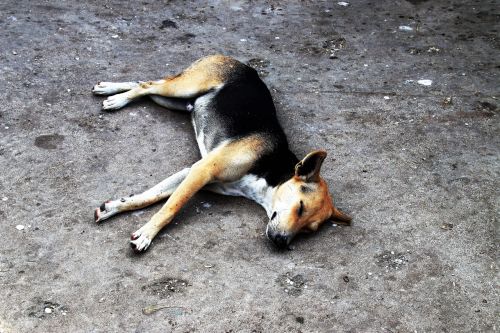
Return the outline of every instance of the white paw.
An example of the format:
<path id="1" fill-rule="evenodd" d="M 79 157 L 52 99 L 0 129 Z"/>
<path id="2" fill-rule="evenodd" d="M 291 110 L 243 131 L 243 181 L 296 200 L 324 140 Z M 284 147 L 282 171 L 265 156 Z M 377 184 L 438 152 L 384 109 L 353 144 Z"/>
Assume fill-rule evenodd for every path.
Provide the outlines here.
<path id="1" fill-rule="evenodd" d="M 113 201 L 108 201 L 106 202 L 105 202 L 99 207 L 95 209 L 94 214 L 95 222 L 98 223 L 113 216 L 119 212 L 119 211 Z"/>
<path id="2" fill-rule="evenodd" d="M 114 83 L 110 82 L 99 82 L 98 84 L 93 87 L 92 92 L 97 95 L 107 95 L 112 94 L 116 92 L 116 90 L 114 87 Z"/>
<path id="3" fill-rule="evenodd" d="M 151 242 L 151 240 L 141 228 L 132 234 L 130 243 L 133 250 L 137 252 L 142 252 L 146 250 L 150 246 Z"/>
<path id="4" fill-rule="evenodd" d="M 126 93 L 123 93 L 115 95 L 109 97 L 105 100 L 103 102 L 102 108 L 105 110 L 116 110 L 121 108 L 125 106 L 129 101 L 130 100 L 126 97 Z"/>

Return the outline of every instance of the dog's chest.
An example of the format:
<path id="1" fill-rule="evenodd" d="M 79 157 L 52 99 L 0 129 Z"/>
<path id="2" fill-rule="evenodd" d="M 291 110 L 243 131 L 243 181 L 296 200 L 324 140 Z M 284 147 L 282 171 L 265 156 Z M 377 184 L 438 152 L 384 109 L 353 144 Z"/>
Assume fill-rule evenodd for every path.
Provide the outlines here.
<path id="1" fill-rule="evenodd" d="M 210 186 L 216 187 L 216 191 L 222 194 L 234 196 L 242 196 L 252 200 L 264 207 L 269 216 L 272 204 L 272 196 L 273 188 L 268 185 L 265 179 L 252 174 L 249 174 L 236 181 L 227 183 L 215 183 Z"/>

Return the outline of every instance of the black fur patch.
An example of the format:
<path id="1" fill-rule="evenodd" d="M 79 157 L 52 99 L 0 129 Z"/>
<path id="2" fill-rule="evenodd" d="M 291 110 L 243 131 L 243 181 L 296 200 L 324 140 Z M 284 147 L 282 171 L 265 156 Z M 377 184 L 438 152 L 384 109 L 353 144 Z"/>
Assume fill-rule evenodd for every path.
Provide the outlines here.
<path id="1" fill-rule="evenodd" d="M 209 151 L 227 139 L 235 139 L 256 134 L 260 134 L 267 139 L 266 145 L 268 148 L 264 154 L 255 164 L 249 173 L 266 179 L 268 185 L 275 186 L 291 178 L 294 174 L 294 168 L 298 161 L 297 157 L 289 150 L 287 139 L 276 115 L 276 110 L 270 92 L 255 70 L 247 66 L 243 65 L 232 69 L 231 75 L 220 90 L 212 91 L 213 95 L 206 103 L 195 103 L 192 115 L 197 133 L 203 133 L 205 146 Z"/>

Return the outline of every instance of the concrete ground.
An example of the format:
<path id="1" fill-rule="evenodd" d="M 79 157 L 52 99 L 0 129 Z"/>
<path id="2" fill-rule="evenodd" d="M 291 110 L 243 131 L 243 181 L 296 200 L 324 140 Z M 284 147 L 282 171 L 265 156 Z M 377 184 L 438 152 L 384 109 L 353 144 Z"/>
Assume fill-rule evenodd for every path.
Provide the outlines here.
<path id="1" fill-rule="evenodd" d="M 0 332 L 498 332 L 498 310 L 497 221 L 499 209 L 499 1 L 349 1 L 347 7 L 334 1 L 171 1 L 7 1 L 0 3 L 0 102 L 0 223 L 3 237 L 0 249 Z M 177 72 L 201 56 L 215 53 L 227 54 L 256 67 L 271 90 L 293 150 L 301 157 L 314 148 L 324 148 L 330 153 L 322 170 L 339 207 L 354 216 L 351 228 L 327 224 L 316 234 L 298 238 L 290 251 L 276 251 L 264 235 L 266 216 L 262 209 L 250 201 L 204 193 L 198 194 L 144 255 L 135 255 L 128 245 L 129 234 L 148 220 L 161 205 L 119 216 L 97 226 L 93 221 L 93 211 L 102 201 L 145 189 L 200 158 L 186 114 L 168 111 L 145 99 L 110 114 L 100 111 L 101 98 L 92 96 L 90 89 L 98 80 L 119 81 L 156 79 Z"/>

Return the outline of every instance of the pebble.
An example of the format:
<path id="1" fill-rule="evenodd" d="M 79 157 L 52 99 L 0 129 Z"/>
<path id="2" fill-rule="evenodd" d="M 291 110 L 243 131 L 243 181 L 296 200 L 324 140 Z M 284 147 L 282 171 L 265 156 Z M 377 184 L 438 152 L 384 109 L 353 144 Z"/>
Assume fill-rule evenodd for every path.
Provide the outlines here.
<path id="1" fill-rule="evenodd" d="M 399 26 L 399 30 L 402 31 L 413 31 L 413 28 L 409 26 Z"/>
<path id="2" fill-rule="evenodd" d="M 49 307 L 46 307 L 44 310 L 45 313 L 50 314 L 54 311 Z"/>
<path id="3" fill-rule="evenodd" d="M 338 2 L 336 3 L 340 6 L 344 6 L 345 7 L 349 6 L 349 3 L 347 2 Z"/>
<path id="4" fill-rule="evenodd" d="M 111 38 L 115 39 L 119 37 L 119 36 L 115 34 L 116 35 L 112 35 Z"/>
<path id="5" fill-rule="evenodd" d="M 432 85 L 433 81 L 428 79 L 421 79 L 423 80 L 418 80 L 417 83 L 421 85 L 428 86 Z"/>
<path id="6" fill-rule="evenodd" d="M 385 100 L 389 100 L 391 98 L 389 96 L 385 96 L 383 97 Z"/>
<path id="7" fill-rule="evenodd" d="M 2 197 L 2 201 L 6 201 L 9 199 L 6 197 Z"/>
<path id="8" fill-rule="evenodd" d="M 16 225 L 16 229 L 20 231 L 24 230 L 25 228 L 25 226 L 23 225 Z"/>

